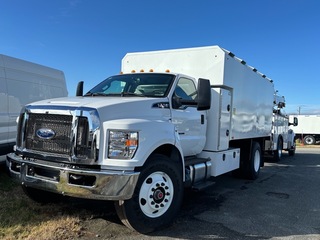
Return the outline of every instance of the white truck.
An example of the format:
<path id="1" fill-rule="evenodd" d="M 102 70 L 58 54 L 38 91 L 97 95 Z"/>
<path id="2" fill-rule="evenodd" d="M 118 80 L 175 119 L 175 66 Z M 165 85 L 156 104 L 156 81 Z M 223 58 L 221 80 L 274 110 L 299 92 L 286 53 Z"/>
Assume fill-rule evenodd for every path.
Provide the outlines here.
<path id="1" fill-rule="evenodd" d="M 19 115 L 22 107 L 32 102 L 45 99 L 57 97 L 65 97 L 68 95 L 64 74 L 62 71 L 54 69 L 27 61 L 0 54 L 0 134 L 0 155 L 4 155 L 13 150 L 17 134 L 17 118 Z"/>
<path id="2" fill-rule="evenodd" d="M 264 162 L 263 153 L 272 150 L 272 126 L 274 99 L 274 87 L 272 81 L 230 52 L 217 46 L 134 53 L 128 53 L 122 60 L 122 74 L 109 77 L 84 95 L 80 84 L 75 97 L 40 101 L 27 106 L 22 110 L 19 118 L 16 151 L 7 155 L 7 163 L 11 175 L 19 181 L 27 195 L 36 201 L 46 202 L 63 195 L 76 197 L 114 201 L 118 216 L 125 225 L 142 233 L 151 232 L 169 225 L 178 213 L 183 197 L 184 188 L 201 189 L 212 185 L 214 177 L 232 171 L 249 179 L 256 179 Z"/>
<path id="3" fill-rule="evenodd" d="M 292 126 L 291 129 L 294 130 L 297 139 L 299 139 L 306 145 L 311 145 L 316 144 L 319 140 L 320 142 L 320 115 L 292 115 L 289 117 L 294 117 L 298 119 L 299 125 L 297 126 Z"/>
<path id="4" fill-rule="evenodd" d="M 283 150 L 288 152 L 289 156 L 294 156 L 296 148 L 295 139 L 295 133 L 290 126 L 298 126 L 298 121 L 296 117 L 291 118 L 292 122 L 289 121 L 289 116 L 284 112 L 285 104 L 285 100 L 284 96 L 279 96 L 276 90 L 274 97 L 274 104 L 273 113 L 272 128 L 272 132 L 270 141 L 271 142 L 267 141 L 267 150 L 269 147 L 269 153 L 271 153 L 275 162 L 277 162 L 281 159 Z"/>

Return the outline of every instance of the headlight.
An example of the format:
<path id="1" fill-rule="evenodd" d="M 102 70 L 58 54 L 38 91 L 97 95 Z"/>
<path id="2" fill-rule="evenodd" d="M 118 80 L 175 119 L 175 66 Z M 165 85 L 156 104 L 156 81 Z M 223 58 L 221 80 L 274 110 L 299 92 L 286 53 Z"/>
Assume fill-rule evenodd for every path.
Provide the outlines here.
<path id="1" fill-rule="evenodd" d="M 134 155 L 138 146 L 138 132 L 124 131 L 114 130 L 110 130 L 109 132 L 108 149 L 108 158 L 127 159 L 132 159 Z"/>

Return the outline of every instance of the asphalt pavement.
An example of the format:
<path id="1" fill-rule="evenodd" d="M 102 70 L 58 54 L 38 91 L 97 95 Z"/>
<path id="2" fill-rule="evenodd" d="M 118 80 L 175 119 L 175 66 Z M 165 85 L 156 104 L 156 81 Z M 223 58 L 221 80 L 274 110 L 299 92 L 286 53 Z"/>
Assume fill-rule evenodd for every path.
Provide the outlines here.
<path id="1" fill-rule="evenodd" d="M 117 218 L 112 205 L 104 209 L 105 214 L 100 217 L 88 220 L 89 232 L 91 224 L 98 239 L 183 239 L 221 239 L 226 240 L 230 239 L 247 240 L 255 239 L 312 240 L 320 240 L 320 159 L 320 147 L 306 148 L 298 147 L 295 156 L 291 157 L 285 152 L 281 161 L 277 163 L 267 162 L 261 170 L 259 178 L 254 181 L 235 178 L 230 173 L 215 178 L 215 185 L 201 192 L 187 191 L 184 197 L 182 209 L 174 224 L 168 228 L 148 235 L 143 235 L 126 228 Z M 95 211 L 102 211 L 101 205 L 97 205 Z"/>
<path id="2" fill-rule="evenodd" d="M 160 234 L 169 238 L 186 239 L 297 239 L 320 239 L 320 203 L 319 199 L 320 181 L 320 148 L 298 148 L 295 155 L 291 158 L 285 152 L 281 161 L 277 163 L 267 162 L 261 170 L 259 178 L 254 181 L 249 181 L 235 178 L 228 174 L 217 178 L 214 186 L 204 192 L 191 194 L 185 196 L 182 212 L 175 225 Z"/>

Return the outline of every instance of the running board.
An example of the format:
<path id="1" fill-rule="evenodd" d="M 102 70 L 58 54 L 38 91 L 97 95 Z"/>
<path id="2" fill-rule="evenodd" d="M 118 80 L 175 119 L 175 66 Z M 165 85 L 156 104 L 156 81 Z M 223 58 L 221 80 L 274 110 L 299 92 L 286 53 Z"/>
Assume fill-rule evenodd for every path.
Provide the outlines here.
<path id="1" fill-rule="evenodd" d="M 203 181 L 205 182 L 200 182 L 192 186 L 192 190 L 197 191 L 201 191 L 205 189 L 214 185 L 216 183 L 212 181 Z"/>

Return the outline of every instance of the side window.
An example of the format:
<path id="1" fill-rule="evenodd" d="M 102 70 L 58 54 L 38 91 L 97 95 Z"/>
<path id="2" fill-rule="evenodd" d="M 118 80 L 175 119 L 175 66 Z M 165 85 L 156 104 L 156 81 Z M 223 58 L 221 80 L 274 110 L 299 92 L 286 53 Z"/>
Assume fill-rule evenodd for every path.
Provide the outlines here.
<path id="1" fill-rule="evenodd" d="M 197 93 L 196 88 L 194 83 L 191 79 L 183 78 L 184 77 L 180 78 L 175 90 L 175 94 L 183 99 L 188 100 L 195 100 L 197 96 Z"/>

